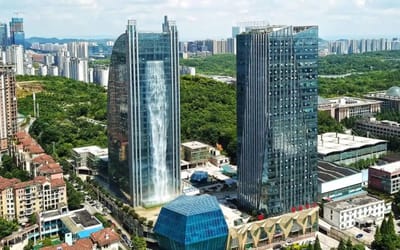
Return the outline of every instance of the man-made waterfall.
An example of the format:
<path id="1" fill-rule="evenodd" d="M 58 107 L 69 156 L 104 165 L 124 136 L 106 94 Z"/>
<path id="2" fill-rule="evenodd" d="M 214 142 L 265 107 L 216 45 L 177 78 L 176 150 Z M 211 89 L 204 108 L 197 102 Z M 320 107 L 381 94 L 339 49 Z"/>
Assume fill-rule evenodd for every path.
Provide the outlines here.
<path id="1" fill-rule="evenodd" d="M 167 139 L 167 128 L 168 124 L 167 119 L 167 100 L 163 61 L 146 61 L 145 75 L 147 83 L 148 104 L 148 111 L 150 127 L 151 154 L 151 166 L 150 174 L 151 172 L 149 191 L 154 194 L 148 198 L 147 203 L 157 203 L 159 204 L 169 200 L 170 193 L 169 195 L 168 177 L 166 161 Z"/>

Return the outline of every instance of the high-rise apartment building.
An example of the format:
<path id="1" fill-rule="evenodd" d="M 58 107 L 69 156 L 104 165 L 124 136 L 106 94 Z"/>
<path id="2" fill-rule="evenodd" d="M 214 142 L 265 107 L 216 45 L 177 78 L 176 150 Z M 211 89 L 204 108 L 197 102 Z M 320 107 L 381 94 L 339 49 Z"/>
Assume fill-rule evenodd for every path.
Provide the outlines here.
<path id="1" fill-rule="evenodd" d="M 128 22 L 126 33 L 122 34 L 115 43 L 113 49 L 109 74 L 108 95 L 108 132 L 109 166 L 110 181 L 129 192 L 132 206 L 163 203 L 174 198 L 180 191 L 180 108 L 178 42 L 177 29 L 176 25 L 165 17 L 161 33 L 145 32 L 138 32 L 136 22 L 132 20 Z"/>
<path id="2" fill-rule="evenodd" d="M 8 43 L 7 25 L 6 23 L 0 23 L 0 47 L 3 47 L 1 48 L 3 49 L 0 48 L 0 51 L 3 50 L 4 50 Z"/>
<path id="3" fill-rule="evenodd" d="M 22 45 L 10 45 L 12 46 L 8 46 L 6 50 L 6 63 L 11 64 L 13 64 L 16 76 L 17 75 L 23 75 L 24 73 L 24 50 Z"/>
<path id="4" fill-rule="evenodd" d="M 15 135 L 17 131 L 17 110 L 16 87 L 16 83 L 15 74 L 12 65 L 4 65 L 0 63 L 0 151 L 1 153 L 9 150 L 11 141 Z"/>
<path id="5" fill-rule="evenodd" d="M 237 36 L 237 122 L 238 144 L 238 183 L 239 201 L 245 206 L 255 209 L 263 210 L 268 215 L 276 215 L 309 207 L 317 198 L 317 84 L 318 26 L 265 26 L 249 30 Z"/>
<path id="6" fill-rule="evenodd" d="M 9 25 L 10 31 L 10 40 L 11 44 L 21 45 L 24 46 L 25 42 L 25 34 L 23 28 L 23 18 L 21 18 L 13 17 Z"/>

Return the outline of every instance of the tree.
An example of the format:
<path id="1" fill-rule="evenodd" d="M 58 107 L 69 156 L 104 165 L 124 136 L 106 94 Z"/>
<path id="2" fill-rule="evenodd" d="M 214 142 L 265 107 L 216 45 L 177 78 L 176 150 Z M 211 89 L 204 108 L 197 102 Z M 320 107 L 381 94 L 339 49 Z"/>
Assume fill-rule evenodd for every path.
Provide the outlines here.
<path id="1" fill-rule="evenodd" d="M 29 240 L 27 245 L 23 247 L 25 248 L 22 249 L 27 250 L 32 250 L 34 245 L 34 244 L 33 240 Z"/>
<path id="2" fill-rule="evenodd" d="M 36 214 L 33 214 L 29 216 L 29 223 L 32 225 L 37 223 L 37 218 Z"/>
<path id="3" fill-rule="evenodd" d="M 344 241 L 342 240 L 344 239 L 341 239 L 338 246 L 337 250 L 346 250 L 346 246 Z"/>
<path id="4" fill-rule="evenodd" d="M 139 250 L 146 250 L 147 246 L 145 239 L 142 237 L 140 237 L 136 235 L 131 237 L 132 239 L 133 248 Z"/>
<path id="5" fill-rule="evenodd" d="M 346 250 L 352 250 L 353 246 L 351 241 L 350 238 L 348 238 L 345 245 L 346 245 Z"/>
<path id="6" fill-rule="evenodd" d="M 73 210 L 81 208 L 81 204 L 83 201 L 84 197 L 82 193 L 76 191 L 72 185 L 68 182 L 66 182 L 67 186 L 67 192 L 68 206 L 69 210 Z"/>
<path id="7" fill-rule="evenodd" d="M 313 250 L 322 250 L 318 236 L 317 236 L 314 243 Z"/>
<path id="8" fill-rule="evenodd" d="M 42 241 L 43 247 L 49 246 L 52 246 L 52 242 L 51 238 L 46 238 Z"/>
<path id="9" fill-rule="evenodd" d="M 378 225 L 376 228 L 375 236 L 374 234 L 374 240 L 371 245 L 372 247 L 372 249 L 380 250 L 382 245 L 382 240 L 381 229 Z"/>
<path id="10" fill-rule="evenodd" d="M 0 239 L 1 239 L 11 234 L 18 229 L 18 225 L 14 222 L 5 220 L 4 218 L 0 218 Z"/>
<path id="11" fill-rule="evenodd" d="M 313 246 L 310 241 L 307 246 L 307 250 L 313 250 Z"/>

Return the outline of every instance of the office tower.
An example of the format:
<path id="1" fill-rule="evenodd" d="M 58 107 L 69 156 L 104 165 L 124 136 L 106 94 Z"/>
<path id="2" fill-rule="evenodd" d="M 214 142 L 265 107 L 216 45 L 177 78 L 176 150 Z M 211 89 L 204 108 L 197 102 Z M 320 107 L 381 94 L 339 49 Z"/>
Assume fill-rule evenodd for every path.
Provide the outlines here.
<path id="1" fill-rule="evenodd" d="M 11 145 L 11 141 L 13 140 L 14 136 L 17 131 L 17 110 L 16 87 L 16 83 L 15 74 L 12 65 L 4 65 L 0 62 L 0 152 L 3 153 L 8 150 Z"/>
<path id="2" fill-rule="evenodd" d="M 238 184 L 239 200 L 243 205 L 253 209 L 263 210 L 268 216 L 281 214 L 298 209 L 308 208 L 317 198 L 317 82 L 318 26 L 265 26 L 237 35 L 237 122 L 238 144 Z"/>
<path id="3" fill-rule="evenodd" d="M 1 48 L 3 49 L 0 48 L 0 51 L 3 50 L 4 50 L 8 43 L 7 26 L 7 24 L 5 23 L 0 23 L 0 47 L 3 47 Z"/>
<path id="4" fill-rule="evenodd" d="M 6 62 L 9 64 L 13 64 L 14 66 L 15 71 L 16 75 L 23 75 L 24 73 L 24 50 L 22 45 L 10 45 L 12 46 L 8 46 L 6 50 Z"/>
<path id="5" fill-rule="evenodd" d="M 174 198 L 180 191 L 180 111 L 178 42 L 176 25 L 165 17 L 161 33 L 138 32 L 136 22 L 129 20 L 126 32 L 119 37 L 113 47 L 109 74 L 108 95 L 108 138 L 110 182 L 129 192 L 132 206 L 164 203 Z"/>
<path id="6" fill-rule="evenodd" d="M 24 46 L 25 42 L 25 35 L 23 29 L 23 18 L 19 18 L 13 17 L 9 25 L 10 27 L 10 40 L 11 44 L 21 45 Z"/>

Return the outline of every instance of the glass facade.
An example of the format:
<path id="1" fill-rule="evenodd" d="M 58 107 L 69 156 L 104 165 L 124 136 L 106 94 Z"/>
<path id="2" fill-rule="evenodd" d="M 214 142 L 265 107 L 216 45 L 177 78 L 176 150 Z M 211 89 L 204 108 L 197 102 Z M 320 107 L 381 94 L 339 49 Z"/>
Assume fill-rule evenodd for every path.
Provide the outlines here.
<path id="1" fill-rule="evenodd" d="M 182 250 L 225 249 L 228 235 L 228 228 L 218 202 L 215 197 L 206 195 L 200 196 L 181 196 L 167 204 L 162 209 L 155 225 L 154 230 L 158 238 L 160 248 L 171 250 Z"/>
<path id="2" fill-rule="evenodd" d="M 138 32 L 134 21 L 129 21 L 126 33 L 120 36 L 114 46 L 111 58 L 108 92 L 109 180 L 130 193 L 132 206 L 151 205 L 165 203 L 178 195 L 180 190 L 180 106 L 178 62 L 178 42 L 176 25 L 165 18 L 162 33 L 144 33 Z"/>
<path id="3" fill-rule="evenodd" d="M 269 215 L 277 215 L 306 207 L 317 200 L 317 72 L 318 48 L 318 26 L 305 27 L 301 26 L 269 26 L 262 29 L 252 30 L 237 36 L 237 109 L 239 202 L 248 207 L 263 210 Z"/>
<path id="4" fill-rule="evenodd" d="M 11 44 L 21 45 L 24 46 L 25 42 L 25 37 L 23 29 L 23 18 L 12 18 L 10 24 L 10 38 Z"/>

